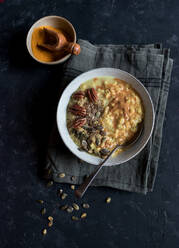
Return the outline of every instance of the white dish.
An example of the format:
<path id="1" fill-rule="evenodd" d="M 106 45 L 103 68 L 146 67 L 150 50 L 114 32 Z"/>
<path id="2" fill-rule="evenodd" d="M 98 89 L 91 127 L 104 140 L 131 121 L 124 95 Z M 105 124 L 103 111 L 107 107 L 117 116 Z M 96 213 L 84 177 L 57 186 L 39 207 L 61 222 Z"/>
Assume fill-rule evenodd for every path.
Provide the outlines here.
<path id="1" fill-rule="evenodd" d="M 69 134 L 66 124 L 66 114 L 68 103 L 73 92 L 77 90 L 81 84 L 90 79 L 97 77 L 111 76 L 125 81 L 131 85 L 139 94 L 142 99 L 144 107 L 145 112 L 144 123 L 144 127 L 142 135 L 134 145 L 125 151 L 121 152 L 120 154 L 115 157 L 110 159 L 105 165 L 108 166 L 113 165 L 117 165 L 126 162 L 134 157 L 144 148 L 148 141 L 151 136 L 153 129 L 155 116 L 154 111 L 153 104 L 150 96 L 148 92 L 141 82 L 133 76 L 126 72 L 119 69 L 111 68 L 100 68 L 91 70 L 82 74 L 77 77 L 67 86 L 62 95 L 59 101 L 57 111 L 57 126 L 61 137 L 65 144 L 71 151 L 73 153 L 79 158 L 91 164 L 97 165 L 103 160 L 98 157 L 89 154 L 84 151 L 79 151 L 78 146 L 74 143 Z"/>

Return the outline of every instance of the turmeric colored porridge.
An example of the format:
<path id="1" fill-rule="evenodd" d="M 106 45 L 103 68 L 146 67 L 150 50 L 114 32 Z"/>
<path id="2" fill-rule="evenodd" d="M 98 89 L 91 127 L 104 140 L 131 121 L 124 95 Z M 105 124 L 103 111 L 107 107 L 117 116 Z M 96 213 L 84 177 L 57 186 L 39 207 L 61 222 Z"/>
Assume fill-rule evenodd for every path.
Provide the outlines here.
<path id="1" fill-rule="evenodd" d="M 81 85 L 73 94 L 70 99 L 67 109 L 67 128 L 72 139 L 80 149 L 97 156 L 104 157 L 118 144 L 122 145 L 129 141 L 133 138 L 139 127 L 138 124 L 141 123 L 144 117 L 144 110 L 140 96 L 137 93 L 128 83 L 119 79 L 111 77 L 97 77 L 89 80 L 81 84 Z M 118 149 L 115 153 L 116 156 L 122 149 Z"/>

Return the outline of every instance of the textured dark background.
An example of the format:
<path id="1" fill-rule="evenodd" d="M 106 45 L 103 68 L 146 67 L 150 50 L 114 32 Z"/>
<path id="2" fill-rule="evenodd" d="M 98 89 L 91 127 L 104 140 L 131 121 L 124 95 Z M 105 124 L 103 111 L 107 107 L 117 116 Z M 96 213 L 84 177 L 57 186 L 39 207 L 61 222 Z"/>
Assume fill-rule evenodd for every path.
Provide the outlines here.
<path id="1" fill-rule="evenodd" d="M 48 247 L 75 248 L 107 247 L 112 248 L 162 248 L 179 248 L 179 164 L 178 148 L 179 134 L 178 130 L 179 117 L 178 113 L 179 101 L 179 4 L 178 0 L 149 0 L 145 1 L 137 0 L 97 0 L 14 0 L 5 0 L 0 6 L 0 156 L 0 248 L 10 247 L 15 248 L 44 248 Z M 88 212 L 88 218 L 82 222 L 73 223 L 67 213 L 59 212 L 58 207 L 60 201 L 56 195 L 56 190 L 60 187 L 57 184 L 47 190 L 43 181 L 38 178 L 37 171 L 43 161 L 48 137 L 56 109 L 60 84 L 60 66 L 44 66 L 32 60 L 26 51 L 25 42 L 27 31 L 34 22 L 41 17 L 54 14 L 66 17 L 74 24 L 78 37 L 89 40 L 95 43 L 146 43 L 161 42 L 166 46 L 171 48 L 171 52 L 174 59 L 174 67 L 164 126 L 163 141 L 157 177 L 154 191 L 146 196 L 133 193 L 128 193 L 106 188 L 93 188 L 88 191 L 84 200 L 90 203 L 91 207 Z M 39 213 L 41 207 L 34 201 L 38 199 L 45 199 L 48 213 L 55 217 L 55 224 L 44 238 L 41 234 L 41 229 L 47 225 L 46 217 L 41 217 Z M 112 196 L 112 201 L 110 205 L 104 204 L 105 196 Z M 70 194 L 69 184 L 62 187 Z M 69 202 L 74 199 L 70 196 Z"/>

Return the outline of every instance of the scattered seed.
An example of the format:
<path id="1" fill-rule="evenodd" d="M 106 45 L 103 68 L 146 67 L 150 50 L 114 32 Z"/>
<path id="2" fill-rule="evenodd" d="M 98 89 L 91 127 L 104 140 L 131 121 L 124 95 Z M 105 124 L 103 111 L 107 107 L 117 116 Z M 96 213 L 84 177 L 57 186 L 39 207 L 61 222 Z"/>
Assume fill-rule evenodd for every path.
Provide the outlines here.
<path id="1" fill-rule="evenodd" d="M 78 211 L 79 210 L 79 206 L 75 203 L 72 204 L 75 210 Z"/>
<path id="2" fill-rule="evenodd" d="M 46 235 L 47 233 L 47 229 L 43 229 L 42 232 L 43 235 Z"/>
<path id="3" fill-rule="evenodd" d="M 59 178 L 64 178 L 65 177 L 65 173 L 61 173 L 59 174 L 58 175 Z"/>
<path id="4" fill-rule="evenodd" d="M 86 218 L 87 214 L 88 213 L 82 213 L 81 216 L 81 218 Z"/>
<path id="5" fill-rule="evenodd" d="M 72 213 L 74 209 L 72 208 L 74 207 L 70 206 L 65 210 L 69 213 Z"/>
<path id="6" fill-rule="evenodd" d="M 37 200 L 38 203 L 43 204 L 45 202 L 42 200 Z"/>
<path id="7" fill-rule="evenodd" d="M 82 206 L 83 208 L 88 209 L 90 207 L 89 204 L 85 203 L 83 203 Z"/>
<path id="8" fill-rule="evenodd" d="M 71 179 L 73 182 L 75 180 L 75 176 L 72 176 Z"/>
<path id="9" fill-rule="evenodd" d="M 53 185 L 53 181 L 52 180 L 48 182 L 46 186 L 49 187 Z"/>
<path id="10" fill-rule="evenodd" d="M 44 209 L 41 209 L 41 213 L 42 215 L 46 214 L 46 208 L 42 208 Z"/>
<path id="11" fill-rule="evenodd" d="M 59 208 L 62 210 L 66 210 L 68 207 L 68 205 L 64 205 Z"/>
<path id="12" fill-rule="evenodd" d="M 72 220 L 76 221 L 80 219 L 76 216 L 72 216 L 72 218 L 71 216 Z"/>
<path id="13" fill-rule="evenodd" d="M 53 221 L 50 221 L 48 224 L 49 228 L 50 227 L 53 225 Z"/>
<path id="14" fill-rule="evenodd" d="M 63 201 L 68 195 L 66 193 L 62 193 L 61 198 Z"/>
<path id="15" fill-rule="evenodd" d="M 49 221 L 53 221 L 53 217 L 51 216 L 49 216 L 48 219 Z"/>
<path id="16" fill-rule="evenodd" d="M 70 187 L 73 191 L 75 189 L 75 185 L 71 185 Z"/>
<path id="17" fill-rule="evenodd" d="M 58 192 L 59 196 L 60 195 L 63 193 L 63 189 L 59 189 Z"/>
<path id="18" fill-rule="evenodd" d="M 110 203 L 111 201 L 111 197 L 107 197 L 106 199 L 106 203 Z"/>
<path id="19" fill-rule="evenodd" d="M 53 218 L 54 217 L 50 216 L 48 218 L 49 222 L 48 225 L 50 228 L 53 224 Z"/>

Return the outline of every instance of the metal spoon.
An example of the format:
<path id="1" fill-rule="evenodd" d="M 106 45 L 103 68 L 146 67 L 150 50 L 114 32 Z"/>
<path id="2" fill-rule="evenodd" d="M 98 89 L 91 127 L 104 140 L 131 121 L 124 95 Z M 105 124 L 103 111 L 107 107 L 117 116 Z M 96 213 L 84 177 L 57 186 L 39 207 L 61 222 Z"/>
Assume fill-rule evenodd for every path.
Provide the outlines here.
<path id="1" fill-rule="evenodd" d="M 139 131 L 137 133 L 134 137 L 134 138 L 129 141 L 130 142 L 123 144 L 125 145 L 119 145 L 119 144 L 115 146 L 115 147 L 109 154 L 97 167 L 84 181 L 74 192 L 76 197 L 81 198 L 82 198 L 84 194 L 92 182 L 103 166 L 106 162 L 117 149 L 130 147 L 131 146 L 137 142 L 137 141 L 140 137 L 142 133 L 143 129 L 143 121 L 140 125 Z"/>

